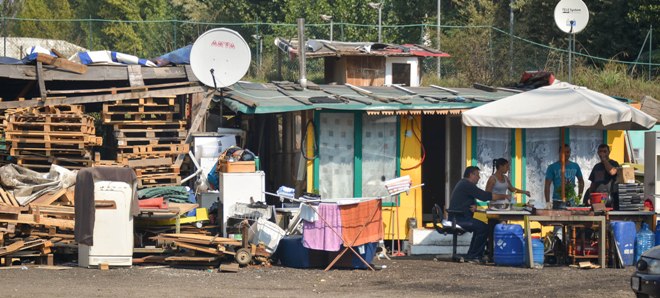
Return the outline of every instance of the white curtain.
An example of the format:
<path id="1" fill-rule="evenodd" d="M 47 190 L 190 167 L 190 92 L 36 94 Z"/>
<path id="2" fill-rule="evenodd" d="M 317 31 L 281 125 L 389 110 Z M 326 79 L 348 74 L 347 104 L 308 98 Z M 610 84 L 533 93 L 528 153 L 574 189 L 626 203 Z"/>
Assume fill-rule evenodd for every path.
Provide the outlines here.
<path id="1" fill-rule="evenodd" d="M 599 145 L 603 143 L 603 131 L 595 129 L 571 128 L 570 130 L 571 160 L 575 162 L 579 165 L 585 181 L 585 186 L 584 190 L 586 191 L 590 184 L 588 177 L 595 164 L 601 161 L 600 160 L 597 154 L 597 149 Z"/>
<path id="2" fill-rule="evenodd" d="M 362 145 L 362 197 L 374 197 L 381 196 L 385 198 L 384 201 L 391 200 L 384 185 L 384 181 L 396 178 L 396 120 L 396 116 L 371 116 L 363 114 Z"/>
<path id="3" fill-rule="evenodd" d="M 477 140 L 476 153 L 477 165 L 481 170 L 480 179 L 478 185 L 481 189 L 484 189 L 488 178 L 493 174 L 493 160 L 497 158 L 504 158 L 510 161 L 511 155 L 511 129 L 478 127 L 477 129 Z"/>
<path id="4" fill-rule="evenodd" d="M 529 199 L 534 200 L 536 208 L 544 208 L 546 204 L 544 194 L 545 173 L 549 165 L 559 160 L 559 144 L 560 132 L 558 128 L 551 128 L 547 129 L 526 129 L 526 188 L 531 194 Z"/>
<path id="5" fill-rule="evenodd" d="M 319 191 L 322 198 L 349 198 L 354 197 L 353 193 L 354 169 L 354 114 L 350 113 L 320 113 L 319 138 L 319 162 L 320 166 L 319 177 Z"/>

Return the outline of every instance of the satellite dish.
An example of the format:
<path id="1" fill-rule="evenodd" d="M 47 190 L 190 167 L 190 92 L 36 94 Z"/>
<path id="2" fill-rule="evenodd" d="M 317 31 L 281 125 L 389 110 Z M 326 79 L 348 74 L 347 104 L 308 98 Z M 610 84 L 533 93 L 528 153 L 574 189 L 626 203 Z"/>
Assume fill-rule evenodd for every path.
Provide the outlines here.
<path id="1" fill-rule="evenodd" d="M 251 61 L 251 52 L 249 46 L 240 34 L 235 31 L 225 28 L 218 28 L 207 31 L 199 36 L 192 47 L 190 55 L 190 63 L 194 74 L 202 83 L 210 87 L 219 88 L 230 86 L 240 80 L 248 71 Z"/>
<path id="2" fill-rule="evenodd" d="M 578 33 L 585 28 L 589 20 L 589 12 L 585 3 L 580 0 L 561 0 L 556 6 L 554 12 L 554 20 L 559 29 L 566 33 Z"/>

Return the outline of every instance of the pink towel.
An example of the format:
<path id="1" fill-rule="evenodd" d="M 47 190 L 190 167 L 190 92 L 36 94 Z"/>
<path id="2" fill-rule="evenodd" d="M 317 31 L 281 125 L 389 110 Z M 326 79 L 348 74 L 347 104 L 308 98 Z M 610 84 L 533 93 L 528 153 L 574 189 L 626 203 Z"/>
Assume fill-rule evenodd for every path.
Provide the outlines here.
<path id="1" fill-rule="evenodd" d="M 339 251 L 342 243 L 341 230 L 341 219 L 339 207 L 337 204 L 332 204 L 320 203 L 318 209 L 319 218 L 314 222 L 303 221 L 303 246 L 310 249 L 329 251 Z"/>

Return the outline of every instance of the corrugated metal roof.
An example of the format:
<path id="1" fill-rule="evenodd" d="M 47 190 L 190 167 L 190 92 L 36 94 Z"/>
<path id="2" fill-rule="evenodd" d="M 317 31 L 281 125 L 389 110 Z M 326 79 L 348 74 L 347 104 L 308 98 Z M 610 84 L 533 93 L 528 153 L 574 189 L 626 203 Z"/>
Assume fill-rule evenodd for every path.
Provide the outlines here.
<path id="1" fill-rule="evenodd" d="M 370 114 L 437 114 L 458 113 L 485 103 L 515 94 L 515 92 L 498 90 L 494 92 L 490 92 L 472 88 L 454 88 L 449 91 L 431 87 L 420 87 L 400 89 L 393 87 L 353 87 L 349 85 L 315 85 L 310 88 L 302 90 L 297 85 L 289 84 L 239 82 L 226 89 L 223 93 L 224 102 L 232 111 L 248 114 L 266 114 L 316 109 L 337 110 L 365 111 Z"/>
<path id="2" fill-rule="evenodd" d="M 307 41 L 307 49 L 304 56 L 311 58 L 322 57 L 360 56 L 386 56 L 409 57 L 451 57 L 447 53 L 415 44 L 406 44 L 402 45 L 367 42 L 341 42 L 315 39 Z M 289 41 L 281 38 L 276 38 L 275 43 L 281 50 L 293 56 L 298 54 L 298 41 L 294 39 Z"/>

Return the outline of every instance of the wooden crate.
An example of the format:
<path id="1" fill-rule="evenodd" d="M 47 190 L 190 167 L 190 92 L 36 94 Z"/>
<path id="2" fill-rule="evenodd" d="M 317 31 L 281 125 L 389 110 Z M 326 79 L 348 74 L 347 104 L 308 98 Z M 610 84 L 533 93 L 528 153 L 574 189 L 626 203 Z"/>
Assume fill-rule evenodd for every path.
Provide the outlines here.
<path id="1" fill-rule="evenodd" d="M 229 173 L 241 173 L 256 172 L 256 166 L 255 161 L 243 161 L 229 162 L 224 160 L 220 160 L 219 166 L 220 172 Z"/>

